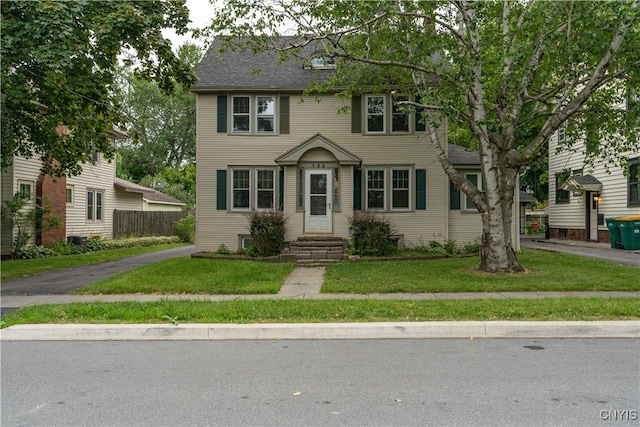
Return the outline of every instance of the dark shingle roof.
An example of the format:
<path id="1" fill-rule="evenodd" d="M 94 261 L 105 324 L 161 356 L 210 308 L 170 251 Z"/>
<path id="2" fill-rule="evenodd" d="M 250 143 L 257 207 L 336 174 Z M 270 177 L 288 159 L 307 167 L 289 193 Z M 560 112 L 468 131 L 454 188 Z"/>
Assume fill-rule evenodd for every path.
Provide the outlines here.
<path id="1" fill-rule="evenodd" d="M 118 189 L 126 192 L 141 193 L 143 198 L 152 203 L 164 203 L 186 205 L 185 203 L 179 200 L 153 189 L 142 186 L 119 178 L 115 178 L 114 186 Z"/>
<path id="2" fill-rule="evenodd" d="M 467 148 L 459 146 L 452 144 L 448 144 L 448 153 L 449 159 L 453 165 L 480 165 L 479 154 L 477 151 L 472 151 Z"/>
<path id="3" fill-rule="evenodd" d="M 519 195 L 520 203 L 537 203 L 537 199 L 524 191 L 520 190 Z"/>
<path id="4" fill-rule="evenodd" d="M 593 185 L 602 184 L 598 179 L 591 175 L 573 175 L 572 177 L 575 182 L 580 185 Z"/>
<path id="5" fill-rule="evenodd" d="M 324 81 L 335 72 L 331 69 L 304 69 L 304 60 L 292 57 L 286 61 L 281 61 L 277 50 L 255 53 L 250 49 L 225 50 L 221 52 L 222 39 L 216 39 L 212 44 L 195 70 L 198 82 L 190 88 L 195 92 L 213 90 L 281 90 L 285 89 L 294 90 L 304 90 L 312 83 Z M 290 37 L 282 37 L 279 41 L 279 46 L 291 46 L 297 39 Z M 305 57 L 313 55 L 315 48 L 310 44 L 305 47 L 299 55 Z"/>

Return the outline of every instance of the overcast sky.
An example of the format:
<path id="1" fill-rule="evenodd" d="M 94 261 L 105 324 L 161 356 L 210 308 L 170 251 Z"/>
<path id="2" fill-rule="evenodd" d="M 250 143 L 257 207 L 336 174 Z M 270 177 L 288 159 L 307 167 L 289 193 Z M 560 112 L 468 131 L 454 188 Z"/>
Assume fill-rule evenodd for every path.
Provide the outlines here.
<path id="1" fill-rule="evenodd" d="M 187 0 L 186 2 L 190 12 L 190 18 L 192 22 L 189 28 L 197 28 L 205 26 L 210 23 L 213 17 L 213 6 L 210 2 L 210 0 Z M 172 41 L 174 50 L 187 41 L 191 39 L 191 34 L 184 36 L 179 36 L 172 30 L 164 30 L 163 34 Z M 192 40 L 193 42 L 202 46 L 205 44 L 201 41 Z"/>

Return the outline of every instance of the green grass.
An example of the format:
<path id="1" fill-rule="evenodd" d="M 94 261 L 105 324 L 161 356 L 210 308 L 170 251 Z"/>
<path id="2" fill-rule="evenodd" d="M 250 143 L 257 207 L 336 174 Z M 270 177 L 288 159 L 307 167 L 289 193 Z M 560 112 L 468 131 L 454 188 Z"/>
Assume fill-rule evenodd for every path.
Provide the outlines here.
<path id="1" fill-rule="evenodd" d="M 475 257 L 403 262 L 388 261 L 353 263 L 346 263 L 327 267 L 322 293 L 397 293 L 448 292 L 496 292 L 521 291 L 640 291 L 639 269 L 573 255 L 524 249 L 518 258 L 528 272 L 521 274 L 489 274 L 478 271 L 479 260 Z"/>
<path id="2" fill-rule="evenodd" d="M 151 252 L 183 246 L 185 244 L 170 244 L 128 248 L 97 251 L 81 254 L 22 260 L 12 260 L 2 261 L 1 268 L 1 279 L 4 281 L 32 275 L 39 273 L 104 262 L 141 254 Z"/>
<path id="3" fill-rule="evenodd" d="M 418 321 L 449 321 L 534 320 L 539 321 L 562 320 L 627 320 L 640 318 L 640 306 L 637 299 L 619 298 L 562 298 L 558 299 L 521 300 L 440 300 L 434 301 L 372 300 L 239 300 L 218 302 L 200 301 L 177 301 L 101 303 L 80 303 L 26 307 L 4 316 L 2 328 L 18 324 L 65 323 L 96 323 L 109 324 L 132 323 L 169 323 L 173 320 L 179 323 L 308 323 L 331 322 Z"/>
<path id="4" fill-rule="evenodd" d="M 133 294 L 138 293 L 151 294 L 276 294 L 288 276 L 294 270 L 294 264 L 285 263 L 268 263 L 251 261 L 216 259 L 208 259 L 181 257 L 156 263 L 142 267 L 133 271 L 122 273 L 80 289 L 74 292 L 80 294 Z"/>

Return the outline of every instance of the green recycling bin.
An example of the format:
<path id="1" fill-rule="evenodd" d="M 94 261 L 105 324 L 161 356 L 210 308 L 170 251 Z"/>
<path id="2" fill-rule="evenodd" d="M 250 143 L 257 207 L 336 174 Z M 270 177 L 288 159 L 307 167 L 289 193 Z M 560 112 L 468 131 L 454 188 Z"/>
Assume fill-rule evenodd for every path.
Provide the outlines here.
<path id="1" fill-rule="evenodd" d="M 616 218 L 624 250 L 640 250 L 640 216 L 630 216 L 626 217 L 622 217 Z"/>
<path id="2" fill-rule="evenodd" d="M 606 223 L 609 230 L 609 235 L 611 248 L 615 248 L 622 249 L 622 243 L 621 232 L 616 218 L 606 218 Z"/>

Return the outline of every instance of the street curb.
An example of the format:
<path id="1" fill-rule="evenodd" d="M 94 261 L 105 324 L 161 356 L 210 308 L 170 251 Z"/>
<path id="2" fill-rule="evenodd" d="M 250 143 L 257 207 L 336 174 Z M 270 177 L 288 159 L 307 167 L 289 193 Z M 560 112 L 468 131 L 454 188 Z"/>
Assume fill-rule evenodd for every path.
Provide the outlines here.
<path id="1" fill-rule="evenodd" d="M 393 339 L 432 339 L 455 338 L 473 339 L 488 338 L 527 338 L 531 339 L 554 338 L 640 338 L 640 321 L 490 321 L 465 321 L 461 322 L 396 322 L 350 323 L 272 324 L 184 324 L 176 325 L 154 324 L 120 324 L 116 325 L 94 324 L 67 324 L 17 325 L 0 330 L 0 341 L 137 341 L 232 340 L 288 340 Z"/>

